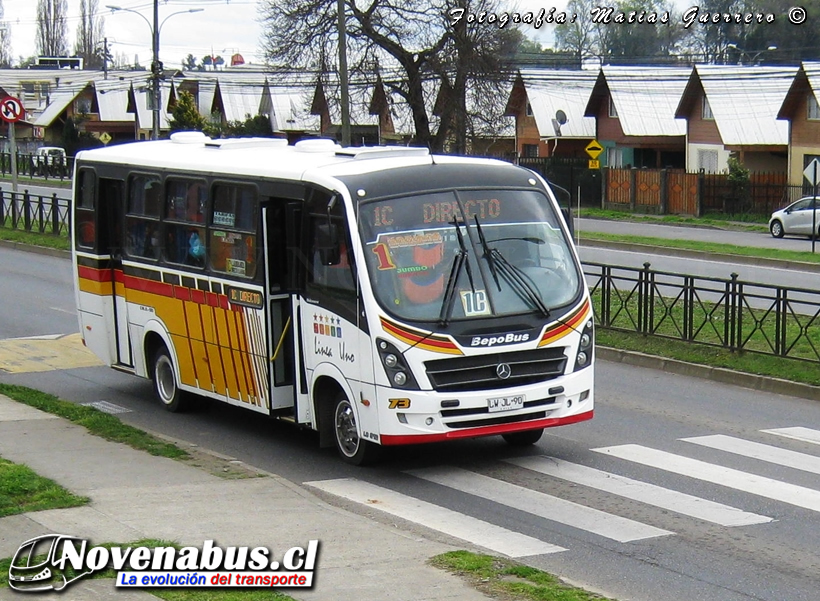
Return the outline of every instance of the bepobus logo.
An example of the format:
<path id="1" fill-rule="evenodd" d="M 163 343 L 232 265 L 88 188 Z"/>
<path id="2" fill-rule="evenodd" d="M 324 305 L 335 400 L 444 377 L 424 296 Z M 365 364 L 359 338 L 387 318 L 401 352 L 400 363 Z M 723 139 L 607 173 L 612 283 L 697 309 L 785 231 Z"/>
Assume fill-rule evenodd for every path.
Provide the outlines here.
<path id="1" fill-rule="evenodd" d="M 471 341 L 471 346 L 492 346 L 506 344 L 510 344 L 528 341 L 530 337 L 529 333 L 521 334 L 508 333 L 502 335 L 486 337 L 473 337 Z"/>
<path id="2" fill-rule="evenodd" d="M 23 592 L 61 591 L 80 578 L 107 569 L 117 570 L 116 587 L 162 587 L 186 588 L 193 587 L 312 587 L 319 547 L 319 540 L 310 540 L 306 548 L 296 547 L 288 549 L 283 555 L 281 561 L 273 560 L 270 550 L 264 547 L 217 547 L 212 540 L 204 541 L 202 548 L 190 547 L 121 547 L 89 546 L 88 541 L 74 536 L 51 534 L 30 539 L 21 544 L 9 567 L 9 584 L 12 589 Z"/>

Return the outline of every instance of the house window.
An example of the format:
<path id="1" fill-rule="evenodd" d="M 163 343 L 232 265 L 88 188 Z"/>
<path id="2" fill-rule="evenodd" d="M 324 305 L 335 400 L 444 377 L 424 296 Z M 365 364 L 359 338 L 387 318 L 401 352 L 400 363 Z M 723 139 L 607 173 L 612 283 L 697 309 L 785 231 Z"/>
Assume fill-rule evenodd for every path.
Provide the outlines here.
<path id="1" fill-rule="evenodd" d="M 698 169 L 708 173 L 714 173 L 718 172 L 718 152 L 715 150 L 698 150 Z"/>
<path id="2" fill-rule="evenodd" d="M 533 116 L 533 112 L 531 104 L 528 101 L 526 104 L 526 116 L 531 117 Z"/>
<path id="3" fill-rule="evenodd" d="M 624 157 L 623 148 L 607 148 L 607 153 L 606 158 L 608 167 L 618 168 L 622 168 L 624 164 Z"/>
<path id="4" fill-rule="evenodd" d="M 522 156 L 528 158 L 534 158 L 538 157 L 538 144 L 522 144 Z"/>
<path id="5" fill-rule="evenodd" d="M 820 107 L 814 93 L 809 93 L 807 105 L 808 105 L 807 119 L 812 120 L 820 120 Z"/>
<path id="6" fill-rule="evenodd" d="M 714 116 L 711 108 L 707 98 L 704 95 L 702 98 L 702 109 L 701 118 L 705 120 L 713 120 Z"/>
<path id="7" fill-rule="evenodd" d="M 613 98 L 609 95 L 608 102 L 608 117 L 613 118 L 617 118 L 618 116 L 617 110 L 614 103 Z"/>

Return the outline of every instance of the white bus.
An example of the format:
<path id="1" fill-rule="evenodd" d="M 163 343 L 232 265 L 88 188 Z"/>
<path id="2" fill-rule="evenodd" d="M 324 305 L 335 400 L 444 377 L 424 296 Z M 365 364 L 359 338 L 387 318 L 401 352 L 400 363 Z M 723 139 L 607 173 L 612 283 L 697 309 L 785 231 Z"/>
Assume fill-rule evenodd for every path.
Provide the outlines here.
<path id="1" fill-rule="evenodd" d="M 401 445 L 500 434 L 510 445 L 534 444 L 545 428 L 587 420 L 593 416 L 593 319 L 589 293 L 566 225 L 548 184 L 534 172 L 496 160 L 432 155 L 425 149 L 396 147 L 343 148 L 329 140 L 228 139 L 215 141 L 195 132 L 181 132 L 167 140 L 126 144 L 79 153 L 76 160 L 72 235 L 77 307 L 84 343 L 109 366 L 152 380 L 157 397 L 172 412 L 208 397 L 317 430 L 322 446 L 336 446 L 343 460 L 358 465 L 374 460 L 382 445 Z"/>

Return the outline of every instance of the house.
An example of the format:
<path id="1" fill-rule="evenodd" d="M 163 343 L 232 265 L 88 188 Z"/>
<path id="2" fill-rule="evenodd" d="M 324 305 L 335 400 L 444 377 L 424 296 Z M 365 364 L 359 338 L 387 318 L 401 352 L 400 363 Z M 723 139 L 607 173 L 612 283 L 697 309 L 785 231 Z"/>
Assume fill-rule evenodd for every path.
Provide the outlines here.
<path id="1" fill-rule="evenodd" d="M 684 168 L 686 153 L 686 120 L 676 117 L 676 110 L 691 73 L 690 68 L 664 67 L 625 67 L 603 66 L 599 72 L 583 114 L 596 119 L 596 138 L 604 149 L 601 159 L 602 165 L 612 167 L 665 168 Z"/>
<path id="2" fill-rule="evenodd" d="M 596 134 L 596 122 L 594 117 L 583 115 L 597 77 L 597 72 L 551 69 L 520 69 L 515 79 L 504 113 L 515 118 L 515 143 L 518 157 L 548 157 L 555 156 L 588 158 L 584 150 Z"/>
<path id="3" fill-rule="evenodd" d="M 777 113 L 777 118 L 787 120 L 788 126 L 788 181 L 791 186 L 806 186 L 809 182 L 804 178 L 803 171 L 814 159 L 820 159 L 820 105 L 817 101 L 820 97 L 820 62 L 803 62 L 798 69 Z"/>
<path id="4" fill-rule="evenodd" d="M 727 170 L 729 157 L 734 156 L 750 171 L 785 172 L 788 164 L 788 122 L 777 117 L 784 100 L 795 79 L 797 67 L 695 65 L 675 113 L 676 117 L 686 119 L 687 149 L 686 165 L 687 171 L 721 172 Z"/>

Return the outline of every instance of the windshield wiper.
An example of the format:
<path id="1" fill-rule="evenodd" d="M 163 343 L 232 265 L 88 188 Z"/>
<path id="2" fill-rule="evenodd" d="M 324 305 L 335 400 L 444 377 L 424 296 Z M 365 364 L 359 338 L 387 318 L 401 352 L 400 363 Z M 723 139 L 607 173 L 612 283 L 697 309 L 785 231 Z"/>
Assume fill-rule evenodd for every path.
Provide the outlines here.
<path id="1" fill-rule="evenodd" d="M 478 216 L 476 214 L 475 217 L 476 229 L 478 233 L 479 239 L 481 245 L 490 270 L 499 292 L 501 291 L 501 287 L 496 266 L 494 255 L 487 242 L 480 224 Z"/>
<path id="2" fill-rule="evenodd" d="M 468 258 L 468 252 L 460 229 L 460 225 L 457 217 L 454 217 L 452 224 L 455 228 L 459 245 L 459 250 L 455 257 L 448 279 L 444 294 L 439 320 L 439 324 L 443 327 L 447 326 L 452 315 L 456 288 L 458 279 L 462 270 L 466 266 L 466 270 L 471 288 L 475 293 L 475 287 L 471 269 Z"/>

